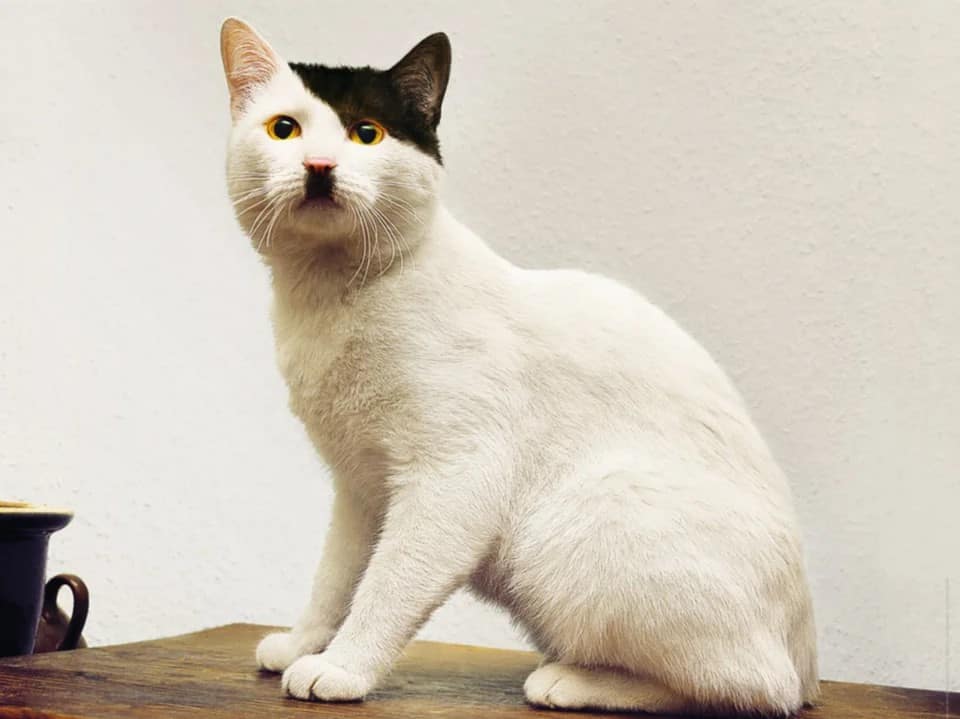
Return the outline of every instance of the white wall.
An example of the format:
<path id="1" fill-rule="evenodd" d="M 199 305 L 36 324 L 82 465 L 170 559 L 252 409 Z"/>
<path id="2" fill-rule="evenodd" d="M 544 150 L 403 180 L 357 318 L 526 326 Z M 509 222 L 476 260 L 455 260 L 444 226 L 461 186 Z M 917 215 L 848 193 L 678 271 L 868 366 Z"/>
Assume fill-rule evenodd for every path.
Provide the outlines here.
<path id="1" fill-rule="evenodd" d="M 290 58 L 387 65 L 428 32 L 444 28 L 452 37 L 455 60 L 442 129 L 450 206 L 504 254 L 525 266 L 579 266 L 615 275 L 667 307 L 730 368 L 793 481 L 807 537 L 825 677 L 941 688 L 947 683 L 945 582 L 953 577 L 953 626 L 959 626 L 960 382 L 960 7 L 952 3 L 718 3 L 390 2 L 5 2 L 0 13 L 0 496 L 73 507 L 77 520 L 53 540 L 51 570 L 77 571 L 93 586 L 89 638 L 97 643 L 133 640 L 237 620 L 288 623 L 299 609 L 329 514 L 330 487 L 299 425 L 290 417 L 272 354 L 265 272 L 233 223 L 221 180 L 228 116 L 217 46 L 218 22 L 229 13 L 249 18 Z M 426 637 L 516 647 L 516 634 L 497 612 L 460 597 L 431 621 Z M 960 631 L 954 631 L 952 686 L 960 686 Z"/>

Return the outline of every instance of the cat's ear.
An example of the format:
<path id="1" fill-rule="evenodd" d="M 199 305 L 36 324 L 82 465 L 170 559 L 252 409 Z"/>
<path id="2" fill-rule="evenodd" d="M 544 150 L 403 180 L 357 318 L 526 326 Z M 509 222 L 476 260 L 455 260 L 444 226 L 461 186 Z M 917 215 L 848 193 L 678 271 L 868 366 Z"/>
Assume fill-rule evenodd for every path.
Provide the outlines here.
<path id="1" fill-rule="evenodd" d="M 257 88 L 267 83 L 283 64 L 282 59 L 262 37 L 251 27 L 241 20 L 232 17 L 225 20 L 221 28 L 221 55 L 230 95 L 231 115 L 235 119 L 240 115 Z"/>
<path id="2" fill-rule="evenodd" d="M 426 120 L 431 128 L 435 129 L 440 119 L 442 102 L 448 82 L 451 62 L 451 46 L 446 33 L 441 32 L 430 35 L 419 43 L 389 70 L 392 80 L 403 96 Z"/>

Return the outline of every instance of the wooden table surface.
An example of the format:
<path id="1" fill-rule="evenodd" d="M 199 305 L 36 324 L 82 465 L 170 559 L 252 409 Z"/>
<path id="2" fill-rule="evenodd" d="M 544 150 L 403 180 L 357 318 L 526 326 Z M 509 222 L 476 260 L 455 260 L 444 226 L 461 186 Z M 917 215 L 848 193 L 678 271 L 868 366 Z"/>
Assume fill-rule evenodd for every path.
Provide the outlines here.
<path id="1" fill-rule="evenodd" d="M 599 715 L 535 710 L 524 704 L 521 684 L 538 662 L 536 654 L 425 642 L 414 643 L 389 678 L 364 703 L 344 704 L 307 703 L 282 697 L 278 675 L 260 674 L 253 665 L 253 650 L 258 639 L 272 628 L 262 626 L 237 624 L 172 638 L 124 645 L 0 660 L 0 719 L 127 719 L 179 717 L 203 717 L 207 719 L 292 719 L 325 717 L 387 719 L 421 717 L 569 719 Z M 803 719 L 922 719 L 960 715 L 960 694 L 949 695 L 952 713 L 948 713 L 946 693 L 830 682 L 824 682 L 821 706 L 802 712 Z"/>

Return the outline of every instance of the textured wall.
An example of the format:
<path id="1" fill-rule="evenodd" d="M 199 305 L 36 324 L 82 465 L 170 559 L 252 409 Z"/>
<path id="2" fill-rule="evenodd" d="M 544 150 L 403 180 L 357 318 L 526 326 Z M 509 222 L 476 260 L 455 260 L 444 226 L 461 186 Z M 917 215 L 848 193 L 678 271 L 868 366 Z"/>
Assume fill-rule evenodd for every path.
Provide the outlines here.
<path id="1" fill-rule="evenodd" d="M 52 542 L 52 569 L 76 570 L 94 587 L 89 638 L 112 643 L 232 621 L 289 622 L 300 606 L 328 518 L 331 489 L 299 426 L 289 415 L 272 356 L 265 273 L 233 224 L 222 184 L 227 107 L 217 48 L 218 21 L 227 14 L 245 15 L 292 58 L 389 65 L 425 33 L 444 28 L 452 35 L 455 61 L 443 127 L 449 205 L 498 249 L 523 266 L 581 266 L 617 276 L 668 308 L 712 350 L 735 377 L 793 481 L 806 533 L 826 677 L 937 687 L 947 684 L 945 580 L 954 577 L 953 623 L 960 626 L 960 544 L 956 522 L 960 493 L 960 129 L 960 7 L 951 3 L 692 3 L 416 2 L 166 2 L 30 3 L 5 1 L 0 11 L 0 495 L 73 507 L 78 519 Z M 424 630 L 433 638 L 512 646 L 520 641 L 499 613 L 459 597 Z M 960 659 L 954 659 L 952 684 L 960 686 Z M 960 658 L 960 631 L 954 631 L 953 655 Z"/>

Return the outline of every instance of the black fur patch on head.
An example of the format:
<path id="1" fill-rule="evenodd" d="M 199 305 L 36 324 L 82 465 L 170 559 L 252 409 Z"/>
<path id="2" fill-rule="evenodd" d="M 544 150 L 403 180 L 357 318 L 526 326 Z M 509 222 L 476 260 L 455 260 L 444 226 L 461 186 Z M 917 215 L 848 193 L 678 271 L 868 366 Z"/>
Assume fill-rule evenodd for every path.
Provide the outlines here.
<path id="1" fill-rule="evenodd" d="M 425 39 L 389 70 L 379 70 L 369 67 L 330 67 L 318 64 L 290 63 L 292 69 L 312 93 L 332 107 L 346 129 L 363 119 L 376 120 L 395 138 L 412 143 L 442 164 L 437 131 L 441 113 L 441 106 L 448 79 L 451 58 L 449 41 L 444 33 L 437 33 Z"/>

